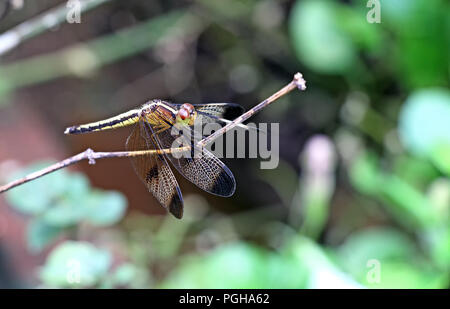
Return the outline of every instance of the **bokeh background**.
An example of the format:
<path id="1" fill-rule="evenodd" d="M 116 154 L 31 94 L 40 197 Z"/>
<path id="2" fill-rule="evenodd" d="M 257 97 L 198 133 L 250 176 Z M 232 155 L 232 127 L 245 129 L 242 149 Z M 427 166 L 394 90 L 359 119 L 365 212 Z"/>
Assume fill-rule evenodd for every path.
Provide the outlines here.
<path id="1" fill-rule="evenodd" d="M 99 151 L 122 151 L 130 128 L 77 136 L 64 136 L 66 126 L 102 119 L 131 109 L 154 97 L 179 102 L 236 102 L 248 109 L 288 83 L 297 71 L 302 72 L 309 88 L 304 92 L 293 91 L 250 120 L 254 122 L 280 122 L 280 165 L 274 170 L 260 170 L 260 159 L 224 159 L 237 180 L 237 190 L 232 198 L 218 198 L 203 192 L 177 174 L 185 199 L 185 217 L 180 221 L 165 213 L 138 179 L 127 159 L 104 159 L 91 166 L 85 161 L 0 195 L 0 287 L 189 288 L 450 288 L 450 97 L 449 85 L 450 9 L 446 0 L 417 0 L 343 1 L 309 0 L 145 1 L 93 0 L 81 9 L 81 24 L 66 22 L 67 1 L 1 0 L 0 11 L 0 184 L 89 148 Z M 381 23 L 368 23 L 373 17 L 379 3 Z"/>

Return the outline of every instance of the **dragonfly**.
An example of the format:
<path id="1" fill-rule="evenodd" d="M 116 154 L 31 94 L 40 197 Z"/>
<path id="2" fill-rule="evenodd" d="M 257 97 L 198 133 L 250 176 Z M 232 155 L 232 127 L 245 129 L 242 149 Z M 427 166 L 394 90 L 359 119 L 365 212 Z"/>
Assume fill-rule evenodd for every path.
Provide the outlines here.
<path id="1" fill-rule="evenodd" d="M 126 150 L 132 151 L 172 149 L 176 139 L 182 138 L 190 147 L 184 151 L 191 153 L 176 154 L 172 152 L 161 151 L 154 154 L 130 156 L 131 161 L 135 171 L 138 176 L 161 205 L 177 218 L 182 219 L 184 208 L 181 190 L 168 162 L 182 175 L 191 182 L 203 190 L 212 194 L 225 197 L 233 196 L 236 186 L 235 178 L 228 167 L 213 154 L 203 147 L 199 150 L 194 141 L 194 124 L 199 123 L 204 124 L 213 122 L 223 124 L 229 123 L 244 112 L 243 107 L 235 103 L 179 104 L 171 103 L 163 100 L 155 99 L 147 102 L 140 107 L 104 120 L 70 127 L 65 130 L 64 134 L 76 134 L 100 131 L 134 125 L 133 129 L 126 142 Z M 188 133 L 183 136 L 181 132 Z"/>

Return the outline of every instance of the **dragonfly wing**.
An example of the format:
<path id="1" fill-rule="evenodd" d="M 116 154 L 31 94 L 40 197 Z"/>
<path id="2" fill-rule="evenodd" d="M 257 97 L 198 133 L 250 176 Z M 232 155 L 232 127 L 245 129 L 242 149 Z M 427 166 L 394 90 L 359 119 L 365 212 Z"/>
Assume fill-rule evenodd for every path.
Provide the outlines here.
<path id="1" fill-rule="evenodd" d="M 232 120 L 236 118 L 241 115 L 244 111 L 244 109 L 241 105 L 233 103 L 211 103 L 207 104 L 200 104 L 194 105 L 196 111 L 203 115 L 207 115 L 212 116 L 215 118 L 222 118 Z"/>
<path id="2" fill-rule="evenodd" d="M 233 103 L 208 103 L 204 104 L 193 104 L 194 107 L 198 114 L 207 118 L 218 119 L 222 118 L 232 120 L 236 118 L 241 115 L 244 111 L 244 109 L 241 105 Z M 179 109 L 182 104 L 172 104 L 175 109 Z"/>
<path id="3" fill-rule="evenodd" d="M 232 173 L 224 163 L 206 149 L 201 149 L 195 146 L 189 135 L 187 136 L 174 134 L 174 130 L 169 129 L 159 133 L 156 136 L 161 148 L 174 148 L 174 140 L 180 138 L 184 139 L 185 145 L 191 145 L 191 150 L 182 153 L 168 154 L 167 156 L 175 168 L 187 179 L 205 191 L 217 195 L 226 197 L 230 196 L 234 193 L 236 185 L 234 177 Z M 184 134 L 192 128 L 184 126 Z"/>
<path id="4" fill-rule="evenodd" d="M 142 155 L 140 156 L 130 157 L 136 173 L 139 177 L 162 206 L 170 211 L 176 218 L 181 219 L 183 215 L 183 201 L 181 191 L 175 177 L 168 164 L 164 155 Z M 145 150 L 158 149 L 155 141 L 151 139 L 152 134 L 152 130 L 149 124 L 141 120 L 135 127 L 126 142 L 126 147 L 128 151 Z"/>

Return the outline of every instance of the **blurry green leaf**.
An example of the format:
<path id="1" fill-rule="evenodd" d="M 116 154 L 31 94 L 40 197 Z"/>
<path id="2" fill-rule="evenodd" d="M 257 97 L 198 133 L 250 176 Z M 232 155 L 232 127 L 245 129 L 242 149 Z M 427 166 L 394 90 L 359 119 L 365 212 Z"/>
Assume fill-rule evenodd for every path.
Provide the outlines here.
<path id="1" fill-rule="evenodd" d="M 446 42 L 442 38 L 442 34 L 438 34 L 434 37 L 414 38 L 403 38 L 396 47 L 394 54 L 393 61 L 400 75 L 397 79 L 410 88 L 418 88 L 440 86 L 444 86 L 448 85 L 448 47 L 444 46 L 450 44 L 450 40 Z M 429 27 L 427 24 L 424 24 L 425 29 Z"/>
<path id="2" fill-rule="evenodd" d="M 50 287 L 92 287 L 99 283 L 106 274 L 111 264 L 111 256 L 109 252 L 95 248 L 94 246 L 86 242 L 80 242 L 68 241 L 63 243 L 53 250 L 48 257 L 44 266 L 40 273 L 40 277 L 44 284 Z"/>
<path id="3" fill-rule="evenodd" d="M 165 288 L 276 288 L 299 288 L 303 286 L 305 276 L 304 269 L 293 261 L 291 258 L 277 255 L 244 243 L 237 243 L 222 246 L 216 249 L 204 256 L 192 256 L 183 261 L 179 268 L 174 271 L 161 286 Z"/>
<path id="4" fill-rule="evenodd" d="M 91 193 L 91 191 L 88 180 L 85 176 L 79 173 L 71 173 L 66 177 L 65 190 L 64 195 L 44 213 L 43 219 L 49 223 L 56 226 L 70 226 L 77 223 L 85 217 L 86 213 L 86 209 L 85 204 Z"/>
<path id="5" fill-rule="evenodd" d="M 412 265 L 406 262 L 394 262 L 388 261 L 381 264 L 380 283 L 365 283 L 372 288 L 391 289 L 396 289 L 400 288 L 405 289 L 439 289 L 446 288 L 449 282 L 447 274 L 425 269 L 421 269 L 421 267 L 417 265 Z"/>
<path id="6" fill-rule="evenodd" d="M 435 227 L 427 230 L 421 235 L 422 239 L 426 242 L 426 247 L 432 258 L 436 266 L 442 270 L 446 270 L 450 278 L 450 227 L 447 222 L 447 225 Z"/>
<path id="7" fill-rule="evenodd" d="M 409 183 L 419 188 L 425 187 L 434 179 L 439 176 L 438 170 L 428 160 L 424 160 L 421 158 L 409 156 L 401 156 L 395 157 L 394 168 L 397 175 Z"/>
<path id="8" fill-rule="evenodd" d="M 22 212 L 31 215 L 41 215 L 42 223 L 56 228 L 69 227 L 78 223 L 82 220 L 87 220 L 94 224 L 102 226 L 113 224 L 117 222 L 123 217 L 126 206 L 126 199 L 122 194 L 115 192 L 91 191 L 88 180 L 85 176 L 79 173 L 69 173 L 62 170 L 44 176 L 8 192 L 7 197 L 10 204 Z M 49 165 L 49 163 L 43 163 L 33 166 L 13 176 L 14 179 L 24 176 L 34 170 L 43 168 Z"/>
<path id="9" fill-rule="evenodd" d="M 24 214 L 33 215 L 37 215 L 42 213 L 65 195 L 69 188 L 70 177 L 66 171 L 60 170 L 22 185 L 7 192 L 6 195 L 8 202 L 15 208 Z M 34 171 L 44 168 L 52 163 L 47 162 L 43 162 L 34 164 L 19 172 L 10 176 L 11 180 L 15 180 L 24 176 Z"/>
<path id="10" fill-rule="evenodd" d="M 340 246 L 338 253 L 340 258 L 341 264 L 351 273 L 356 275 L 361 272 L 365 273 L 367 269 L 365 265 L 369 259 L 374 259 L 383 260 L 388 259 L 401 261 L 411 256 L 418 255 L 413 242 L 404 234 L 393 229 L 383 228 L 371 228 L 353 234 L 348 237 L 344 244 Z"/>
<path id="11" fill-rule="evenodd" d="M 313 239 L 318 239 L 324 229 L 326 224 L 329 217 L 330 209 L 330 195 L 328 194 L 319 195 L 317 192 L 308 192 L 306 183 L 303 189 L 303 202 L 296 205 L 297 207 L 301 209 L 302 213 L 303 222 L 300 229 L 300 233 Z"/>
<path id="12" fill-rule="evenodd" d="M 438 178 L 429 185 L 427 195 L 431 202 L 435 212 L 441 218 L 443 222 L 450 222 L 450 178 Z"/>
<path id="13" fill-rule="evenodd" d="M 339 19 L 338 21 L 339 25 L 352 40 L 357 45 L 367 50 L 374 52 L 378 52 L 383 50 L 383 41 L 382 43 L 383 35 L 382 28 L 367 21 L 367 13 L 370 9 L 366 7 L 367 2 L 359 1 L 354 6 L 348 7 L 342 7 L 339 11 Z M 360 4 L 364 5 L 362 7 L 358 6 Z"/>
<path id="14" fill-rule="evenodd" d="M 297 1 L 294 6 L 289 20 L 290 32 L 298 58 L 315 71 L 322 73 L 342 73 L 348 71 L 352 66 L 356 59 L 356 49 L 351 38 L 340 27 L 339 15 L 342 9 L 338 3 L 330 1 L 318 0 L 308 0 L 304 1 Z"/>
<path id="15" fill-rule="evenodd" d="M 419 155 L 423 155 L 429 157 L 434 150 L 440 145 L 446 145 L 450 144 L 450 91 L 446 89 L 438 89 L 436 88 L 417 91 L 411 94 L 406 101 L 399 117 L 399 130 L 400 136 L 405 146 L 411 151 Z"/>
<path id="16" fill-rule="evenodd" d="M 396 230 L 380 228 L 375 228 L 356 233 L 350 236 L 337 252 L 340 264 L 350 273 L 362 283 L 372 287 L 385 288 L 418 288 L 441 287 L 444 282 L 439 274 L 423 266 L 425 260 L 420 255 L 412 241 L 403 234 Z M 374 260 L 378 263 L 380 272 L 379 282 L 373 282 L 367 277 L 373 269 L 371 264 Z"/>
<path id="17" fill-rule="evenodd" d="M 448 1 L 444 0 L 391 0 L 381 5 L 383 22 L 391 31 L 395 39 L 393 47 L 392 59 L 391 64 L 397 70 L 400 75 L 398 79 L 401 82 L 412 88 L 448 85 L 448 47 L 450 43 L 450 39 L 448 25 Z"/>
<path id="18" fill-rule="evenodd" d="M 133 264 L 129 263 L 125 263 L 121 265 L 115 270 L 115 271 L 112 276 L 112 283 L 114 286 L 118 286 L 120 287 L 124 286 L 128 286 L 132 284 L 138 274 L 138 269 Z"/>
<path id="19" fill-rule="evenodd" d="M 308 271 L 308 281 L 305 287 L 308 288 L 318 289 L 329 288 L 360 288 L 362 287 L 349 276 L 337 268 L 320 246 L 316 245 L 313 241 L 303 237 L 295 237 L 285 246 L 284 251 L 295 259 L 296 263 Z"/>
<path id="20" fill-rule="evenodd" d="M 408 31 L 407 27 L 410 19 L 416 9 L 418 2 L 423 0 L 410 1 L 412 0 L 389 0 L 381 5 L 382 17 L 383 22 L 388 24 L 392 28 L 397 31 Z"/>
<path id="21" fill-rule="evenodd" d="M 444 144 L 440 144 L 435 147 L 434 148 L 431 152 L 431 160 L 440 171 L 444 173 L 448 176 L 450 176 L 450 143 L 446 143 Z"/>
<path id="22" fill-rule="evenodd" d="M 394 174 L 390 174 L 381 170 L 376 162 L 376 157 L 372 154 L 363 154 L 358 157 L 350 170 L 350 174 L 353 185 L 362 192 L 382 201 L 386 209 L 400 222 L 409 228 L 414 229 L 421 227 L 427 227 L 436 224 L 439 220 L 439 216 L 425 195 L 401 178 Z"/>
<path id="23" fill-rule="evenodd" d="M 378 159 L 374 153 L 365 153 L 357 158 L 350 170 L 350 174 L 351 180 L 353 184 L 357 189 L 366 194 L 376 194 L 379 189 L 379 185 L 380 181 L 378 165 Z"/>
<path id="24" fill-rule="evenodd" d="M 433 225 L 437 222 L 439 218 L 430 203 L 430 202 L 424 194 L 413 187 L 400 178 L 393 175 L 391 176 L 387 176 L 382 183 L 380 183 L 382 190 L 382 198 L 390 207 L 387 209 L 392 212 L 397 218 L 397 219 L 411 227 L 423 227 Z"/>
<path id="25" fill-rule="evenodd" d="M 69 227 L 74 225 L 78 223 L 85 218 L 88 211 L 85 204 L 88 197 L 73 200 L 67 199 L 62 200 L 58 202 L 49 209 L 43 214 L 42 219 L 49 224 L 59 227 Z"/>
<path id="26" fill-rule="evenodd" d="M 48 244 L 55 239 L 61 234 L 62 230 L 61 228 L 49 225 L 40 219 L 36 218 L 30 222 L 27 226 L 27 241 L 28 247 L 31 252 L 39 252 Z"/>
<path id="27" fill-rule="evenodd" d="M 101 226 L 105 226 L 114 224 L 121 220 L 125 212 L 126 207 L 127 203 L 125 196 L 118 192 L 112 191 L 106 192 L 98 191 L 94 191 L 89 197 L 86 202 L 86 219 L 90 222 L 95 225 Z"/>

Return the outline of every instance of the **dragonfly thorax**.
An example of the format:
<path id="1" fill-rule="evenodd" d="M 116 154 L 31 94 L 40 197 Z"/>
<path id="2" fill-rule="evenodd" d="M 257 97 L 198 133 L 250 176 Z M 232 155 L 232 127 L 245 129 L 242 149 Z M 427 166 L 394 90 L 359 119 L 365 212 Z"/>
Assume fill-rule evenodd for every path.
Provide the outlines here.
<path id="1" fill-rule="evenodd" d="M 155 112 L 158 107 L 163 105 L 163 103 L 161 100 L 157 100 L 155 99 L 148 102 L 143 105 L 142 106 L 140 110 L 140 116 L 144 116 Z"/>

